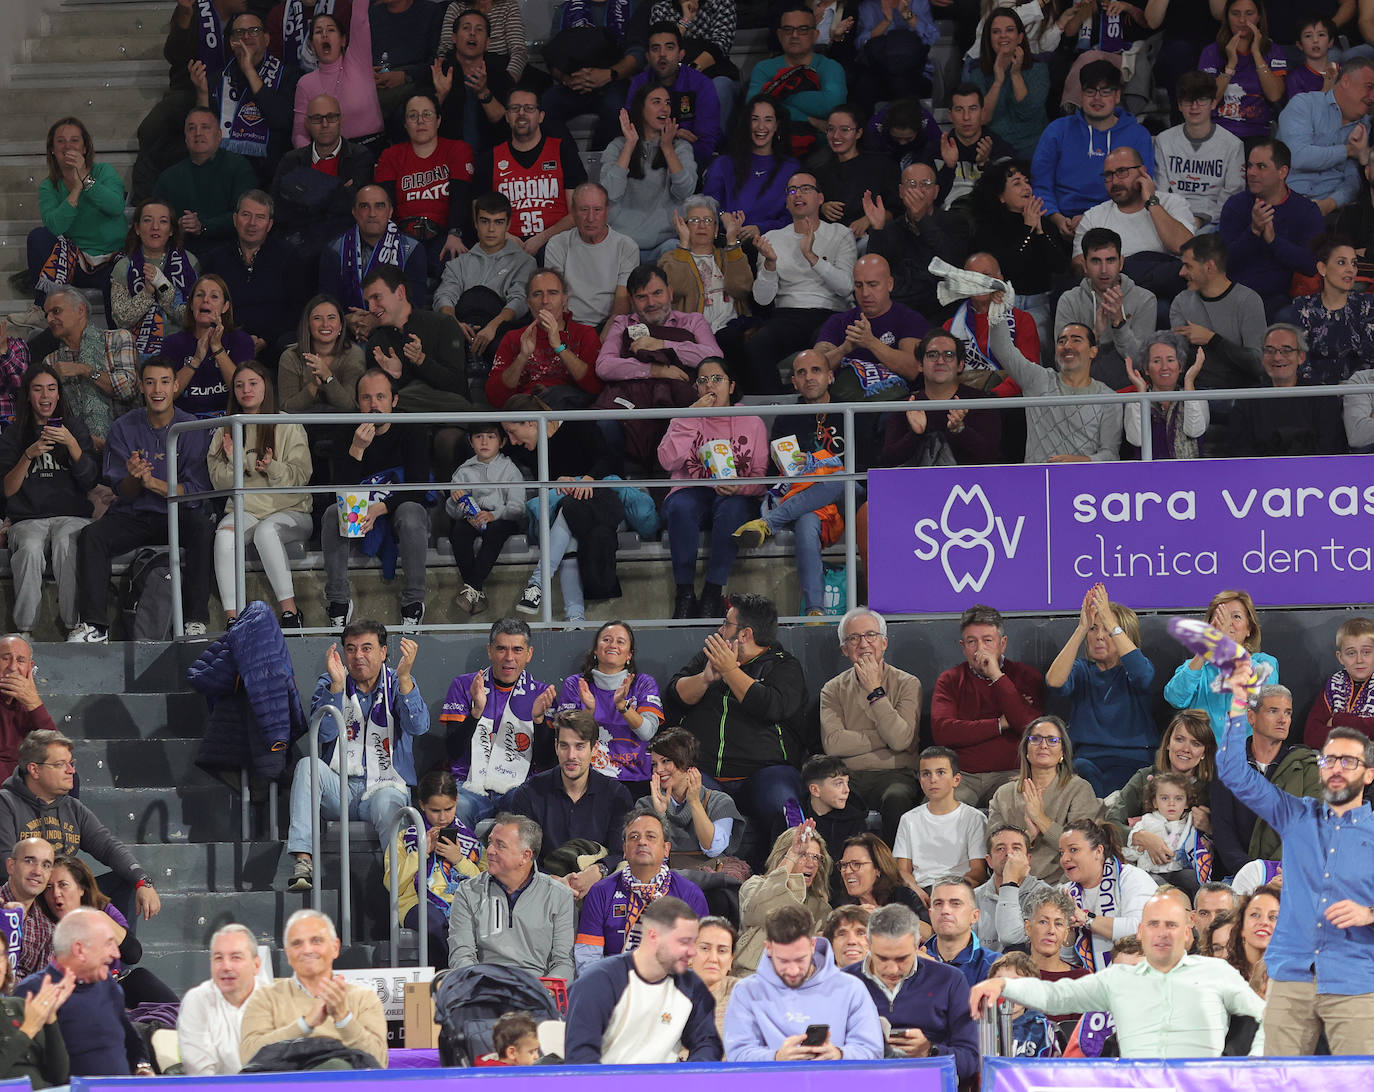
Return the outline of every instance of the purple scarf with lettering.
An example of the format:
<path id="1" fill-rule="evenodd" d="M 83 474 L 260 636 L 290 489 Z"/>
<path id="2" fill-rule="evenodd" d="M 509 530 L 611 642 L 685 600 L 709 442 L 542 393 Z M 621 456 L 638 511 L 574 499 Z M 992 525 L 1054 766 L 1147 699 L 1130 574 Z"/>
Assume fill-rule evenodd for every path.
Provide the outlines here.
<path id="1" fill-rule="evenodd" d="M 1094 910 L 1097 915 L 1103 917 L 1113 917 L 1121 902 L 1120 877 L 1121 862 L 1112 856 L 1105 856 L 1102 877 L 1097 887 L 1097 904 Z M 1110 964 L 1111 940 L 1098 937 L 1089 926 L 1079 928 L 1074 947 L 1083 966 L 1093 973 L 1103 969 Z M 1085 910 L 1085 890 L 1082 884 L 1072 882 L 1067 885 L 1066 892 L 1077 907 Z"/>
<path id="2" fill-rule="evenodd" d="M 183 250 L 168 250 L 164 258 L 162 272 L 172 284 L 176 293 L 175 306 L 182 306 L 188 298 L 191 287 L 195 279 L 195 271 L 189 255 Z M 156 301 L 144 315 L 135 336 L 136 346 L 140 354 L 145 358 L 160 351 L 166 331 L 165 318 Z M 144 287 L 143 273 L 144 259 L 141 246 L 137 246 L 128 257 L 127 287 L 131 296 L 136 296 Z"/>

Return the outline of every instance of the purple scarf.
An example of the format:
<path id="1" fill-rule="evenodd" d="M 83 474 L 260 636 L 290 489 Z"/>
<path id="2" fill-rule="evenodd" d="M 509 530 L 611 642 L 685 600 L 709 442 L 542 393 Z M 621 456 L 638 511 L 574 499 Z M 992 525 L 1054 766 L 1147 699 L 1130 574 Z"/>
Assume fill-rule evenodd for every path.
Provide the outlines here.
<path id="1" fill-rule="evenodd" d="M 189 255 L 183 250 L 169 250 L 163 260 L 163 272 L 176 290 L 176 305 L 184 304 L 195 279 L 195 272 Z M 165 335 L 165 317 L 155 302 L 143 316 L 135 336 L 136 346 L 142 356 L 147 357 L 160 351 Z M 141 246 L 136 246 L 128 257 L 127 285 L 130 296 L 136 296 L 144 288 L 143 273 L 144 258 Z"/>

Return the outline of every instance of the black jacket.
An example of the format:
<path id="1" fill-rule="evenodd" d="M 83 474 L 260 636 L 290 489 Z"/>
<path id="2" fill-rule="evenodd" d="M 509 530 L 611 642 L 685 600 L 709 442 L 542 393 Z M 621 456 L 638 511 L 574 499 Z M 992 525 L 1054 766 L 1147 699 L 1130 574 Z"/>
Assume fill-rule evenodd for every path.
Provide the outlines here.
<path id="1" fill-rule="evenodd" d="M 914 227 L 903 212 L 891 217 L 881 231 L 870 231 L 868 253 L 882 255 L 888 261 L 894 281 L 892 299 L 931 319 L 949 309 L 939 302 L 936 292 L 938 281 L 928 270 L 933 256 L 961 268 L 968 253 L 966 224 L 958 214 L 934 209 Z"/>
<path id="2" fill-rule="evenodd" d="M 671 679 L 666 691 L 665 713 L 693 734 L 699 742 L 699 766 L 712 777 L 743 778 L 771 765 L 799 766 L 806 756 L 801 740 L 799 721 L 808 697 L 803 667 L 795 657 L 778 647 L 770 647 L 740 666 L 756 683 L 745 692 L 743 700 L 737 699 L 726 684 L 719 680 L 710 685 L 700 701 L 688 707 L 678 696 L 678 681 L 700 673 L 706 664 L 705 652 L 700 653 Z"/>
<path id="3" fill-rule="evenodd" d="M 337 177 L 316 170 L 312 164 L 312 144 L 290 150 L 281 159 L 271 185 L 271 193 L 275 203 L 275 225 L 284 234 L 299 233 L 314 241 L 312 249 L 318 250 L 329 240 L 337 237 L 353 225 L 352 207 L 357 190 L 372 181 L 376 159 L 366 147 L 343 139 L 337 154 L 339 160 Z"/>

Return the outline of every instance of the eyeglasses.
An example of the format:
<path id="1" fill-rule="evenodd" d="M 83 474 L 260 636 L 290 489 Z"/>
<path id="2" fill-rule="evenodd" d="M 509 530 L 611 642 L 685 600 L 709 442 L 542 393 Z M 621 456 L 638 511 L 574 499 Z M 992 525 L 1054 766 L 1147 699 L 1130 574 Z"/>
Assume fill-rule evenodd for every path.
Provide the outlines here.
<path id="1" fill-rule="evenodd" d="M 694 381 L 695 386 L 702 387 L 725 384 L 728 380 L 726 376 L 722 375 L 706 375 L 704 376 L 697 376 Z"/>
<path id="2" fill-rule="evenodd" d="M 938 182 L 933 179 L 907 179 L 900 182 L 901 187 L 916 189 L 929 189 L 937 186 Z"/>
<path id="3" fill-rule="evenodd" d="M 327 123 L 332 124 L 341 121 L 341 112 L 330 112 L 332 113 L 314 114 L 306 114 L 306 120 L 311 123 L 318 125 Z"/>
<path id="4" fill-rule="evenodd" d="M 803 35 L 812 31 L 815 29 L 813 25 L 780 25 L 778 30 L 779 36 L 794 36 Z"/>
<path id="5" fill-rule="evenodd" d="M 842 872 L 856 871 L 864 867 L 873 865 L 871 861 L 855 861 L 857 860 L 843 861 L 838 862 L 837 868 Z"/>
<path id="6" fill-rule="evenodd" d="M 539 112 L 539 104 L 527 104 L 519 105 L 511 104 L 506 107 L 508 113 L 517 114 L 525 113 L 532 114 Z"/>
<path id="7" fill-rule="evenodd" d="M 1061 737 L 1057 735 L 1031 735 L 1028 739 L 1028 743 L 1033 746 L 1038 746 L 1051 747 L 1061 744 Z"/>
<path id="8" fill-rule="evenodd" d="M 229 37 L 232 39 L 237 39 L 262 36 L 265 32 L 264 27 L 245 27 L 243 28 L 234 28 L 230 33 Z"/>
<path id="9" fill-rule="evenodd" d="M 1131 172 L 1142 168 L 1142 165 L 1138 164 L 1110 170 L 1103 170 L 1102 175 L 1104 181 L 1109 183 L 1118 179 L 1123 179 L 1129 176 Z"/>
<path id="10" fill-rule="evenodd" d="M 821 855 L 814 853 L 803 853 L 799 855 L 799 860 L 813 862 L 811 863 L 819 864 L 821 860 Z"/>
<path id="11" fill-rule="evenodd" d="M 1102 86 L 1091 88 L 1083 88 L 1081 93 L 1085 96 L 1090 96 L 1102 98 L 1109 97 L 1117 92 L 1118 88 L 1107 86 Z"/>
<path id="12" fill-rule="evenodd" d="M 928 350 L 923 355 L 923 359 L 933 361 L 940 361 L 953 362 L 957 361 L 958 355 L 955 350 Z"/>
<path id="13" fill-rule="evenodd" d="M 1357 757 L 1351 756 L 1319 755 L 1316 760 L 1319 769 L 1330 769 L 1338 766 L 1343 771 L 1350 772 L 1367 765 L 1363 760 Z"/>
<path id="14" fill-rule="evenodd" d="M 1262 355 L 1268 357 L 1281 357 L 1286 359 L 1295 356 L 1299 350 L 1295 347 L 1282 346 L 1284 347 L 1264 346 L 1262 349 Z"/>
<path id="15" fill-rule="evenodd" d="M 418 121 L 423 122 L 436 121 L 437 115 L 434 111 L 428 110 L 417 112 L 407 112 L 404 119 L 408 122 Z"/>
<path id="16" fill-rule="evenodd" d="M 788 187 L 785 192 L 787 196 L 791 196 L 799 194 L 806 194 L 818 192 L 817 186 L 809 184 L 800 184 L 800 185 Z"/>
<path id="17" fill-rule="evenodd" d="M 851 634 L 845 637 L 845 644 L 852 646 L 856 646 L 862 643 L 876 643 L 883 638 L 883 634 L 878 631 L 868 631 L 863 633 Z"/>
<path id="18" fill-rule="evenodd" d="M 685 223 L 692 226 L 703 226 L 714 225 L 715 221 L 714 217 L 706 216 L 708 217 L 691 217 L 686 219 Z"/>
<path id="19" fill-rule="evenodd" d="M 38 763 L 35 765 L 56 769 L 76 771 L 77 766 L 74 760 L 64 760 L 60 761 L 54 761 Z"/>
<path id="20" fill-rule="evenodd" d="M 827 135 L 845 135 L 853 133 L 857 131 L 856 126 L 827 126 L 825 130 Z"/>

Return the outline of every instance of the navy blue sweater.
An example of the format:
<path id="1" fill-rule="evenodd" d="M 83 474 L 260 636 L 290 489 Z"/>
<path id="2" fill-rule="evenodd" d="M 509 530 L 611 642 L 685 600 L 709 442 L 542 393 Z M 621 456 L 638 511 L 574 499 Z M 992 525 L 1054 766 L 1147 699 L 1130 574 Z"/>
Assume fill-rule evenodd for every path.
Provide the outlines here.
<path id="1" fill-rule="evenodd" d="M 917 957 L 912 975 L 903 981 L 894 999 L 890 1000 L 882 989 L 863 972 L 867 959 L 844 968 L 843 972 L 856 976 L 867 988 L 881 1017 L 887 1018 L 893 1029 L 919 1028 L 930 1041 L 930 1056 L 953 1056 L 960 1081 L 976 1075 L 979 1067 L 979 1046 L 977 1029 L 970 1015 L 969 986 L 960 970 L 952 966 Z"/>
<path id="2" fill-rule="evenodd" d="M 127 1016 L 122 988 L 112 977 L 99 982 L 80 983 L 58 1012 L 57 1023 L 67 1047 L 71 1076 L 110 1076 L 131 1075 L 135 1066 L 148 1060 L 142 1039 Z M 14 994 L 19 997 L 38 992 L 44 977 L 59 981 L 65 972 L 51 964 L 20 982 Z"/>

